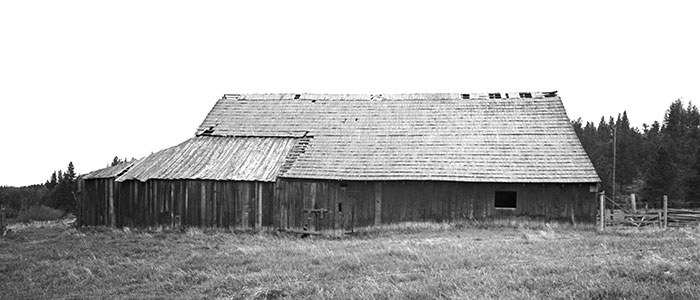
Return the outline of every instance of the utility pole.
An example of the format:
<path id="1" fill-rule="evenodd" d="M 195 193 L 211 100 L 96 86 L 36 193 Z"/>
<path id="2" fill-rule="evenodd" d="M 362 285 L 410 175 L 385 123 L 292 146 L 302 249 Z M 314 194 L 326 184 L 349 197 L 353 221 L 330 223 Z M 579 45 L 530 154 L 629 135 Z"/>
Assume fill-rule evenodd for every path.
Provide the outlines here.
<path id="1" fill-rule="evenodd" d="M 615 202 L 616 176 L 616 148 L 617 126 L 617 122 L 616 122 L 613 128 L 613 160 L 612 181 L 612 192 L 611 199 Z"/>

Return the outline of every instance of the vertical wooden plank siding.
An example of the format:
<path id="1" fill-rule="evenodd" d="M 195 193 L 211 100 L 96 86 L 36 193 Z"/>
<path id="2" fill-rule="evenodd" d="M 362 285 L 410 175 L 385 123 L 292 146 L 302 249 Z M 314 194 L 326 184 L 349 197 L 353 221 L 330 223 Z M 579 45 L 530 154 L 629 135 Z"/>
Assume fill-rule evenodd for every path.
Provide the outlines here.
<path id="1" fill-rule="evenodd" d="M 576 219 L 585 222 L 593 222 L 595 214 L 595 194 L 589 191 L 589 184 L 519 184 L 440 182 L 406 182 L 398 181 L 376 182 L 345 182 L 343 188 L 335 181 L 282 179 L 278 181 L 279 202 L 280 216 L 287 214 L 291 217 L 287 224 L 292 227 L 302 228 L 304 221 L 292 219 L 301 217 L 301 211 L 311 205 L 328 210 L 328 221 L 323 223 L 326 228 L 343 228 L 348 229 L 354 226 L 367 226 L 380 223 L 390 223 L 410 221 L 449 221 L 463 219 L 485 219 L 492 218 L 518 220 L 526 218 L 535 220 L 548 221 L 556 220 L 564 222 L 570 220 L 572 208 Z M 494 196 L 496 191 L 512 191 L 517 192 L 516 209 L 494 208 Z M 311 192 L 315 197 L 307 195 Z M 289 205 L 283 206 L 286 201 Z"/>
<path id="2" fill-rule="evenodd" d="M 113 179 L 108 181 L 109 190 L 108 194 L 109 200 L 109 224 L 111 227 L 115 227 L 116 223 L 115 217 L 115 213 L 114 208 L 115 210 L 114 201 L 114 183 Z"/>
<path id="3" fill-rule="evenodd" d="M 207 226 L 208 222 L 207 222 L 206 201 L 206 184 L 205 182 L 201 182 L 200 191 L 201 194 L 199 204 L 200 202 L 200 221 L 198 225 L 203 227 Z"/>
<path id="4" fill-rule="evenodd" d="M 259 182 L 255 182 L 256 194 L 255 192 L 256 204 L 255 213 L 256 217 L 255 222 L 255 230 L 261 231 L 262 227 L 263 211 L 262 212 L 263 206 L 263 187 L 261 183 Z"/>
<path id="5" fill-rule="evenodd" d="M 376 182 L 375 185 L 375 200 L 374 221 L 374 225 L 377 226 L 381 224 L 382 199 L 382 183 L 380 182 Z"/>
<path id="6" fill-rule="evenodd" d="M 80 194 L 77 213 L 80 226 L 206 226 L 261 229 L 265 227 L 280 228 L 301 228 L 307 221 L 309 215 L 301 212 L 305 209 L 324 209 L 328 212 L 317 220 L 313 216 L 309 226 L 314 230 L 351 229 L 355 226 L 365 226 L 410 221 L 449 221 L 463 219 L 518 219 L 527 218 L 546 221 L 571 219 L 572 210 L 576 220 L 580 222 L 594 222 L 597 206 L 595 194 L 589 191 L 590 184 L 522 184 L 396 181 L 374 182 L 342 182 L 335 181 L 280 179 L 276 183 L 223 181 L 181 180 L 159 180 L 114 182 L 114 179 L 90 179 L 80 181 Z M 516 209 L 501 209 L 493 207 L 495 191 L 512 191 L 517 193 Z"/>

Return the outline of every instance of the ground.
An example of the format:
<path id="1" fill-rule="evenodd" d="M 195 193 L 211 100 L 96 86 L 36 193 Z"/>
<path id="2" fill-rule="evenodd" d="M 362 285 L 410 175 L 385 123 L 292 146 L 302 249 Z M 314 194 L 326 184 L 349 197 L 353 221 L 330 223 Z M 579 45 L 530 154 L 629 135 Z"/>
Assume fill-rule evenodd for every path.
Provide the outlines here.
<path id="1" fill-rule="evenodd" d="M 405 224 L 365 230 L 354 235 L 319 236 L 303 239 L 293 235 L 273 233 L 262 234 L 191 229 L 182 231 L 93 228 L 74 229 L 60 222 L 12 226 L 12 232 L 0 239 L 0 299 L 92 299 L 115 298 L 148 299 L 327 299 L 541 299 L 545 298 L 622 299 L 700 299 L 700 229 L 619 229 L 600 234 L 591 229 L 577 229 L 556 227 L 522 228 L 487 226 L 476 224 Z"/>

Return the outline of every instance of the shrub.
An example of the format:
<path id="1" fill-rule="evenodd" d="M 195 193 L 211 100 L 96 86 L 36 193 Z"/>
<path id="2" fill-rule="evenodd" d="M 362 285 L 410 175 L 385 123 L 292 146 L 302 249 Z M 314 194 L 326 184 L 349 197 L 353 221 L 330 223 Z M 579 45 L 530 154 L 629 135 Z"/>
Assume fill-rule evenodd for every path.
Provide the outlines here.
<path id="1" fill-rule="evenodd" d="M 58 220 L 64 215 L 63 211 L 55 209 L 41 205 L 35 205 L 24 211 L 20 212 L 18 216 L 18 220 L 22 222 L 39 221 L 45 221 Z"/>
<path id="2" fill-rule="evenodd" d="M 8 207 L 6 207 L 5 210 L 5 217 L 8 219 L 12 219 L 17 218 L 18 214 L 18 211 L 12 208 Z"/>

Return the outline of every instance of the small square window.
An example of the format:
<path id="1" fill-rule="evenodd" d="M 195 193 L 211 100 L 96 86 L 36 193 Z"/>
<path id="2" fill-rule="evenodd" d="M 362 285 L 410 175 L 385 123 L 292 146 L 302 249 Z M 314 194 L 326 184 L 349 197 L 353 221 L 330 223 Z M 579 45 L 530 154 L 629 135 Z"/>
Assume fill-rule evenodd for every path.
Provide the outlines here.
<path id="1" fill-rule="evenodd" d="M 511 209 L 516 209 L 517 205 L 517 192 L 511 191 L 496 191 L 494 199 L 494 208 Z"/>

